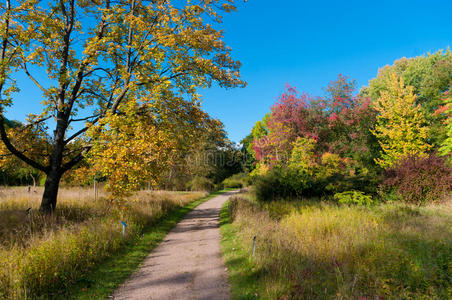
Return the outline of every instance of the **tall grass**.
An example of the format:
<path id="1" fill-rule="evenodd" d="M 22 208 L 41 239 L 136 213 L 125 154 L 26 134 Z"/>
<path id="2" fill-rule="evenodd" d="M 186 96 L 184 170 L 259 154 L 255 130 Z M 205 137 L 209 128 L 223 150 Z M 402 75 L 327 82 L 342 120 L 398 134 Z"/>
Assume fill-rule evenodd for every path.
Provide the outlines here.
<path id="1" fill-rule="evenodd" d="M 452 206 L 450 201 L 442 205 L 431 205 L 424 208 L 386 204 L 370 208 L 351 206 L 342 206 L 326 203 L 286 202 L 270 203 L 263 207 L 248 198 L 240 197 L 230 201 L 231 214 L 242 241 L 249 243 L 255 234 L 257 237 L 255 267 L 259 274 L 261 297 L 273 299 L 445 299 L 452 299 Z"/>
<path id="2" fill-rule="evenodd" d="M 0 266 L 0 299 L 52 298 L 67 292 L 68 288 L 94 269 L 96 264 L 115 253 L 121 246 L 137 238 L 144 227 L 156 222 L 172 209 L 200 198 L 206 193 L 198 192 L 186 192 L 142 191 L 131 197 L 121 209 L 117 208 L 105 199 L 105 193 L 100 191 L 98 200 L 94 201 L 94 192 L 89 189 L 62 189 L 59 194 L 57 210 L 52 216 L 41 215 L 38 211 L 42 190 L 27 192 L 27 188 L 5 188 L 0 191 Z M 122 234 L 121 220 L 127 224 L 125 237 Z M 25 212 L 27 207 L 32 207 L 30 215 Z"/>

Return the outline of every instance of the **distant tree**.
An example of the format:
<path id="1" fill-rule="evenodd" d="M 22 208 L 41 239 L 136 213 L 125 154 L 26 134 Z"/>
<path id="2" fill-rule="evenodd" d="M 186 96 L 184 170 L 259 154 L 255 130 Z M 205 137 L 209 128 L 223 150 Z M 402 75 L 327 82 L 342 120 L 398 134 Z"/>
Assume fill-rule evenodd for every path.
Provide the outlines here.
<path id="1" fill-rule="evenodd" d="M 119 157 L 127 157 L 124 151 L 130 150 L 135 155 L 159 152 L 163 142 L 160 137 L 155 140 L 152 132 L 144 132 L 153 121 L 142 116 L 147 108 L 152 107 L 154 102 L 171 93 L 188 96 L 190 104 L 198 101 L 197 88 L 209 86 L 213 81 L 224 87 L 232 87 L 244 84 L 239 78 L 239 63 L 230 58 L 230 50 L 222 40 L 223 33 L 205 21 L 221 23 L 222 13 L 235 10 L 233 0 L 189 1 L 184 3 L 166 0 L 144 1 L 134 0 L 104 1 L 48 1 L 44 4 L 35 0 L 6 0 L 6 4 L 1 4 L 0 51 L 0 136 L 8 151 L 32 167 L 46 174 L 45 187 L 41 205 L 41 211 L 50 212 L 55 208 L 61 176 L 83 160 L 98 138 L 110 144 L 107 150 L 119 153 L 115 166 L 124 172 L 135 172 L 134 160 L 129 162 Z M 31 116 L 29 126 L 35 126 L 53 117 L 56 126 L 48 142 L 51 148 L 42 153 L 43 161 L 33 159 L 8 133 L 3 122 L 5 109 L 13 103 L 13 93 L 18 90 L 14 79 L 16 72 L 24 72 L 42 92 L 44 97 L 42 113 Z M 136 186 L 132 179 L 116 173 L 109 175 L 118 177 L 116 182 L 124 182 L 123 190 Z M 143 134 L 152 139 L 137 138 L 144 144 L 140 145 L 134 140 L 125 138 L 126 134 L 133 135 Z M 120 144 L 111 130 L 115 127 L 128 143 Z M 130 128 L 125 128 L 126 124 L 137 126 L 137 133 Z M 162 114 L 150 112 L 157 119 Z M 40 82 L 45 75 L 49 79 Z M 173 115 L 169 111 L 165 116 Z"/>
<path id="2" fill-rule="evenodd" d="M 312 139 L 308 138 L 298 137 L 294 143 L 291 155 L 288 164 L 288 168 L 296 173 L 297 173 L 298 177 L 302 178 L 305 180 L 314 174 L 314 170 L 317 165 L 314 152 L 316 141 Z"/>
<path id="3" fill-rule="evenodd" d="M 357 104 L 357 97 L 354 96 L 354 92 L 356 87 L 356 81 L 348 78 L 350 77 L 339 74 L 337 80 L 331 81 L 326 89 L 327 98 L 330 113 L 339 113 L 347 109 L 353 109 Z"/>
<path id="4" fill-rule="evenodd" d="M 416 97 L 411 86 L 405 86 L 404 80 L 393 72 L 389 74 L 387 85 L 388 90 L 381 91 L 381 96 L 372 104 L 378 113 L 376 126 L 372 132 L 377 138 L 382 149 L 381 154 L 381 158 L 375 160 L 381 166 L 385 168 L 391 167 L 395 163 L 407 157 L 415 155 L 421 157 L 427 156 L 427 152 L 431 147 L 427 142 L 428 128 L 423 114 L 420 105 L 416 103 Z"/>
<path id="5" fill-rule="evenodd" d="M 204 178 L 215 184 L 219 183 L 231 175 L 242 171 L 242 156 L 239 148 L 227 138 L 227 134 L 224 129 L 224 124 L 218 120 L 210 118 L 207 114 L 201 111 L 194 110 L 188 113 L 191 115 L 198 113 L 201 120 L 196 124 L 192 122 L 186 122 L 188 119 L 181 119 L 176 127 L 180 128 L 189 126 L 187 129 L 175 131 L 170 140 L 173 141 L 165 146 L 173 144 L 169 160 L 159 160 L 159 163 L 166 165 L 160 168 L 161 172 L 154 172 L 154 179 L 157 186 L 162 188 L 179 190 L 187 188 L 187 183 L 192 182 L 194 178 Z"/>
<path id="6" fill-rule="evenodd" d="M 319 156 L 325 152 L 335 153 L 343 158 L 349 158 L 350 163 L 357 169 L 365 169 L 374 168 L 375 164 L 373 160 L 378 153 L 379 147 L 376 139 L 369 130 L 375 122 L 376 112 L 370 105 L 369 97 L 358 97 L 354 95 L 355 82 L 346 76 L 339 75 L 337 80 L 331 82 L 326 89 L 326 98 L 312 97 L 304 93 L 299 93 L 295 88 L 288 86 L 271 109 L 271 113 L 268 118 L 265 132 L 258 138 L 254 140 L 253 145 L 257 161 L 271 166 L 277 164 L 286 166 L 290 157 L 297 138 L 307 138 L 315 141 L 315 153 Z M 257 122 L 253 130 L 259 127 Z"/>
<path id="7" fill-rule="evenodd" d="M 256 138 L 253 143 L 253 149 L 256 155 L 256 159 L 261 163 L 263 162 L 269 165 L 279 164 L 286 165 L 291 155 L 293 144 L 298 137 L 302 137 L 311 138 L 315 140 L 323 140 L 324 131 L 326 123 L 326 116 L 323 110 L 324 106 L 321 99 L 313 98 L 305 93 L 299 93 L 296 88 L 287 85 L 286 88 L 277 101 L 272 107 L 266 123 L 266 131 L 260 138 Z"/>
<path id="8" fill-rule="evenodd" d="M 253 141 L 254 139 L 252 134 L 251 133 L 248 135 L 240 141 L 241 146 L 242 145 L 241 149 L 242 155 L 242 169 L 246 172 L 250 172 L 255 169 L 256 161 L 254 152 L 252 148 Z"/>

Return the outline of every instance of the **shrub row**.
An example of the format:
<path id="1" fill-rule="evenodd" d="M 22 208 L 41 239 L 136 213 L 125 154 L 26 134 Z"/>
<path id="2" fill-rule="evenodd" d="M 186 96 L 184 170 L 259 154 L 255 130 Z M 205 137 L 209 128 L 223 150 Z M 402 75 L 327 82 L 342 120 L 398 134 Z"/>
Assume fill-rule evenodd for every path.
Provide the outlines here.
<path id="1" fill-rule="evenodd" d="M 335 173 L 324 176 L 316 176 L 302 177 L 288 169 L 279 168 L 275 167 L 263 175 L 257 178 L 254 185 L 257 198 L 261 201 L 269 201 L 278 200 L 289 198 L 312 197 L 316 197 L 320 198 L 351 190 L 358 190 L 370 194 L 375 194 L 377 191 L 377 186 L 379 179 L 378 174 L 352 175 L 341 173 Z"/>
<path id="2" fill-rule="evenodd" d="M 319 169 L 311 174 L 301 174 L 288 168 L 274 167 L 265 174 L 258 177 L 255 183 L 255 190 L 257 198 L 261 201 L 269 201 L 288 198 L 313 197 L 327 197 L 353 190 L 372 195 L 379 193 L 381 200 L 387 201 L 391 199 L 408 203 L 420 205 L 441 200 L 452 191 L 452 167 L 445 157 L 438 157 L 435 153 L 425 157 L 414 156 L 408 157 L 381 174 L 373 173 L 366 173 L 356 174 L 340 169 L 333 172 L 326 170 Z"/>

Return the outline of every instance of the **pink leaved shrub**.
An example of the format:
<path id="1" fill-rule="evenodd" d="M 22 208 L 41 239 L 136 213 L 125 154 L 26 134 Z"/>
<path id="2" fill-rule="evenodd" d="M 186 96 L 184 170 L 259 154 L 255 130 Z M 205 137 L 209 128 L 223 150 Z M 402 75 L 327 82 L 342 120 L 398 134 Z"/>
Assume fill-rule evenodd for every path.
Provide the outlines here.
<path id="1" fill-rule="evenodd" d="M 381 186 L 383 191 L 393 193 L 403 202 L 420 205 L 427 203 L 440 201 L 452 191 L 452 166 L 447 162 L 445 157 L 440 157 L 435 154 L 432 154 L 427 157 L 421 157 L 413 156 L 406 158 L 386 172 L 386 177 Z"/>

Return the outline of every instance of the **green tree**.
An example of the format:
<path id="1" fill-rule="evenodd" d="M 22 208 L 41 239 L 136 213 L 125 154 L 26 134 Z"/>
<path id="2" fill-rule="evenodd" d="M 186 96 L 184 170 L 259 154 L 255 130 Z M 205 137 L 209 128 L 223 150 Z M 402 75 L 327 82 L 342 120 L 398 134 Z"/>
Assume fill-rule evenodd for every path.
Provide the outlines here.
<path id="1" fill-rule="evenodd" d="M 441 154 L 450 156 L 452 153 L 452 84 L 451 84 L 448 91 L 444 93 L 444 104 L 438 112 L 444 114 L 447 118 L 445 122 L 446 128 L 446 139 L 444 140 L 440 149 Z"/>
<path id="2" fill-rule="evenodd" d="M 427 143 L 428 127 L 425 126 L 426 121 L 422 112 L 420 105 L 416 103 L 416 97 L 411 86 L 405 86 L 404 80 L 392 72 L 389 75 L 386 85 L 389 89 L 382 91 L 377 101 L 373 104 L 378 113 L 375 128 L 372 132 L 377 138 L 382 149 L 381 154 L 381 158 L 375 160 L 382 167 L 387 168 L 391 166 L 402 159 L 412 155 L 425 156 L 430 147 Z"/>
<path id="3" fill-rule="evenodd" d="M 255 155 L 252 148 L 252 144 L 254 139 L 252 134 L 250 133 L 244 138 L 240 141 L 241 145 L 242 145 L 241 149 L 242 155 L 242 169 L 248 173 L 254 170 L 256 162 Z"/>
<path id="4" fill-rule="evenodd" d="M 270 113 L 267 113 L 263 118 L 262 120 L 256 122 L 251 131 L 252 141 L 254 142 L 269 134 L 268 124 L 268 121 L 270 117 Z M 248 152 L 252 154 L 254 158 L 256 158 L 256 154 L 253 148 L 253 143 L 249 143 L 247 146 L 248 148 Z"/>

